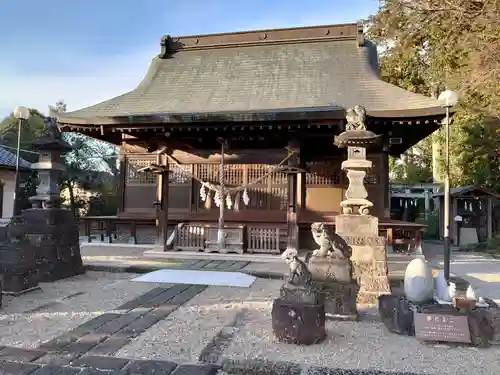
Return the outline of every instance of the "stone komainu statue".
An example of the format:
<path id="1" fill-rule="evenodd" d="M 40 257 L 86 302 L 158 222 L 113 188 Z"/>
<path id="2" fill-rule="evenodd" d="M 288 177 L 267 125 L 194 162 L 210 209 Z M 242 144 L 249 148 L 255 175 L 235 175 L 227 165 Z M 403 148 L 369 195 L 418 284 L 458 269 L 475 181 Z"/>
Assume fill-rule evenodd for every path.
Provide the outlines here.
<path id="1" fill-rule="evenodd" d="M 312 275 L 303 261 L 298 258 L 297 251 L 292 249 L 288 249 L 281 255 L 287 265 L 289 266 L 289 275 L 287 279 L 288 283 L 293 285 L 302 286 L 309 286 L 312 282 Z"/>
<path id="2" fill-rule="evenodd" d="M 324 223 L 317 222 L 311 225 L 311 231 L 314 241 L 321 247 L 318 249 L 313 251 L 313 256 L 317 256 L 322 257 L 331 256 L 341 258 L 347 258 L 351 256 L 351 249 L 349 245 L 338 235 L 334 233 L 332 226 L 325 226 Z"/>
<path id="3" fill-rule="evenodd" d="M 366 130 L 366 112 L 365 108 L 359 105 L 355 105 L 353 108 L 349 108 L 346 112 L 346 121 L 347 119 L 346 131 Z"/>

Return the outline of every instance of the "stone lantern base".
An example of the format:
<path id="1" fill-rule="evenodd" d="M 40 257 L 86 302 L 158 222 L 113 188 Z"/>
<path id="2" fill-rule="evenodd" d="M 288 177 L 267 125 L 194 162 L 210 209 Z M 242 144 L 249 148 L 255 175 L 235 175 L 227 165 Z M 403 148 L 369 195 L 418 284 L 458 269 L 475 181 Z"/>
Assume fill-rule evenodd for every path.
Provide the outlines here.
<path id="1" fill-rule="evenodd" d="M 22 211 L 22 216 L 25 222 L 26 228 L 26 235 L 34 248 L 36 262 L 40 281 L 44 282 L 53 281 L 85 273 L 80 252 L 78 226 L 75 218 L 73 214 L 70 210 L 58 208 L 50 208 L 46 209 L 38 208 L 33 208 Z"/>
<path id="2" fill-rule="evenodd" d="M 379 296 L 391 293 L 390 285 L 388 275 L 386 248 L 386 242 L 385 238 L 378 235 L 378 218 L 370 215 L 355 215 L 343 214 L 335 217 L 336 225 L 336 233 L 339 235 L 348 243 L 352 250 L 351 260 L 353 269 L 353 277 L 357 282 L 360 288 L 358 292 L 357 299 L 357 304 L 377 304 Z"/>

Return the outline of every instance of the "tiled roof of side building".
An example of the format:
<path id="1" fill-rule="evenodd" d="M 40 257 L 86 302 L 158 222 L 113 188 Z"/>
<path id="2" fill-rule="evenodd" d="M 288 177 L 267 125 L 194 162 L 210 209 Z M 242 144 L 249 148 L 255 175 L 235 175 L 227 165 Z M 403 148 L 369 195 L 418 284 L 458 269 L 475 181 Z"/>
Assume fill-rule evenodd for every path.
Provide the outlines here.
<path id="1" fill-rule="evenodd" d="M 16 167 L 16 155 L 13 153 L 7 150 L 0 145 L 0 169 L 6 169 L 4 168 L 11 169 L 15 169 Z M 31 164 L 27 161 L 21 158 L 20 161 L 20 167 L 28 169 L 31 168 Z"/>
<path id="2" fill-rule="evenodd" d="M 222 34 L 173 38 L 167 36 L 162 41 L 162 52 L 154 59 L 143 81 L 132 91 L 93 106 L 60 115 L 58 119 L 60 123 L 73 124 L 106 124 L 122 121 L 127 121 L 127 117 L 139 116 L 170 115 L 172 119 L 178 114 L 235 113 L 303 111 L 325 110 L 344 114 L 345 109 L 360 104 L 366 108 L 368 115 L 376 117 L 414 117 L 440 115 L 444 112 L 437 100 L 407 91 L 385 82 L 380 79 L 376 45 L 364 39 L 360 24 L 341 25 Z"/>

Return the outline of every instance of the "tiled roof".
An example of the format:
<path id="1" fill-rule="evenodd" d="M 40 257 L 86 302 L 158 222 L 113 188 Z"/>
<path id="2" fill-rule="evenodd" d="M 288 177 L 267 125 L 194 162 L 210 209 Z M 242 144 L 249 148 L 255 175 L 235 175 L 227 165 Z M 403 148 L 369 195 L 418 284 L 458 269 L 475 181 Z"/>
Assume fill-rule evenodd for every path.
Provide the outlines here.
<path id="1" fill-rule="evenodd" d="M 364 39 L 356 24 L 307 28 L 277 30 L 164 39 L 162 53 L 154 59 L 145 78 L 135 90 L 109 100 L 74 112 L 62 114 L 58 119 L 60 123 L 73 124 L 103 124 L 126 121 L 135 116 L 163 116 L 163 122 L 178 121 L 187 114 L 248 113 L 256 112 L 331 111 L 343 112 L 358 103 L 366 108 L 368 115 L 379 117 L 412 117 L 437 115 L 444 112 L 437 100 L 401 89 L 380 79 L 376 46 Z"/>
<path id="2" fill-rule="evenodd" d="M 16 166 L 16 154 L 13 153 L 7 150 L 0 145 L 0 169 L 3 168 L 15 168 Z M 31 168 L 31 164 L 25 160 L 21 158 L 20 161 L 20 167 L 23 168 Z"/>

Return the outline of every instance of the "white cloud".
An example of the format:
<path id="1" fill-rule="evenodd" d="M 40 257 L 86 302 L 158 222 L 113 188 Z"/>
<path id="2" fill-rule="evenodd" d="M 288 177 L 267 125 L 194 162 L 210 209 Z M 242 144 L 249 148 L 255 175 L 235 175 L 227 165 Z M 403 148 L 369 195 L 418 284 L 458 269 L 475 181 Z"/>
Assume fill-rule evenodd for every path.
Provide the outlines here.
<path id="1" fill-rule="evenodd" d="M 17 105 L 21 105 L 39 110 L 46 113 L 49 105 L 53 105 L 59 100 L 64 100 L 69 110 L 76 110 L 115 97 L 133 89 L 138 85 L 145 75 L 153 57 L 159 53 L 160 49 L 159 42 L 149 46 L 120 55 L 106 56 L 83 56 L 84 61 L 80 55 L 77 71 L 59 74 L 46 74 L 33 71 L 26 75 L 10 66 L 0 64 L 0 117 L 8 114 Z"/>

